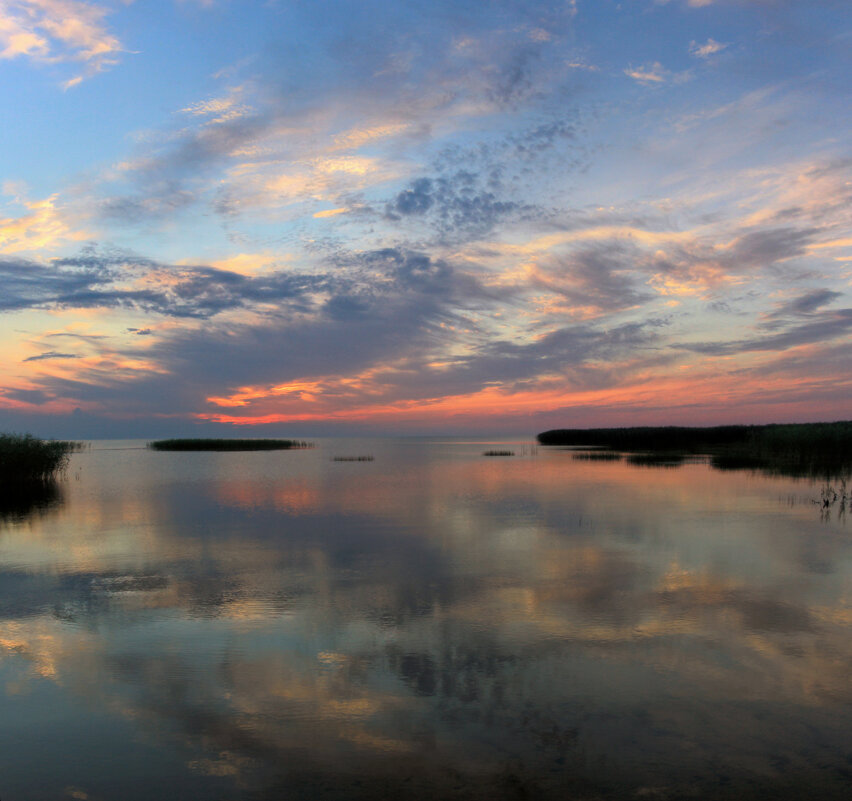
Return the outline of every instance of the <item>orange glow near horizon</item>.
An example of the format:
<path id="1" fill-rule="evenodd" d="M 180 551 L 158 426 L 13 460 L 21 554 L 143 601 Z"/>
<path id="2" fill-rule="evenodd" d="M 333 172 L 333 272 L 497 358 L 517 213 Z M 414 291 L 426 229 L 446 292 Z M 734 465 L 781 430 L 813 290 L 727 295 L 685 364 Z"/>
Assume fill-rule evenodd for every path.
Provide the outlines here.
<path id="1" fill-rule="evenodd" d="M 441 420 L 480 419 L 527 415 L 576 408 L 636 411 L 667 408 L 673 412 L 693 406 L 696 400 L 716 418 L 719 410 L 727 409 L 771 407 L 787 413 L 801 414 L 803 402 L 795 399 L 796 390 L 838 389 L 837 383 L 781 375 L 766 379 L 758 386 L 743 383 L 737 374 L 724 375 L 717 360 L 708 360 L 702 364 L 683 364 L 678 373 L 667 375 L 645 374 L 620 387 L 595 390 L 572 390 L 563 386 L 510 393 L 499 387 L 489 387 L 464 395 L 357 404 L 335 408 L 333 401 L 325 401 L 320 390 L 322 381 L 288 385 L 286 389 L 296 392 L 307 387 L 317 394 L 301 395 L 298 411 L 266 411 L 241 415 L 211 412 L 201 412 L 194 415 L 197 419 L 239 426 L 315 421 L 404 422 L 413 418 L 439 424 Z M 221 406 L 245 407 L 281 394 L 278 390 L 264 395 L 257 391 L 242 395 L 227 403 L 215 400 Z M 769 404 L 768 399 L 776 393 L 792 395 L 791 400 L 785 404 Z M 800 356 L 805 357 L 812 348 L 801 348 Z"/>

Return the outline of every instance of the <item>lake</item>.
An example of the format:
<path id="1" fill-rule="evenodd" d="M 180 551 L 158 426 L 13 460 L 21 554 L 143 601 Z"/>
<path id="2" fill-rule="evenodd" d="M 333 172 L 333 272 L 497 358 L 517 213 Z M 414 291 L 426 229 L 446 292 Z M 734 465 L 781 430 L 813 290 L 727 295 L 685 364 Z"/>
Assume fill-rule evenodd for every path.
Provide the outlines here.
<path id="1" fill-rule="evenodd" d="M 83 799 L 95 801 L 423 798 L 447 799 L 846 799 L 852 785 L 852 529 L 839 503 L 821 508 L 823 482 L 713 469 L 698 459 L 673 469 L 574 459 L 574 452 L 521 442 L 424 439 L 318 440 L 311 450 L 239 453 L 171 453 L 146 450 L 143 442 L 97 442 L 75 455 L 57 491 L 0 513 L 0 798 L 4 801 Z M 514 457 L 483 457 L 489 449 L 512 450 Z M 373 461 L 334 461 L 369 454 Z"/>

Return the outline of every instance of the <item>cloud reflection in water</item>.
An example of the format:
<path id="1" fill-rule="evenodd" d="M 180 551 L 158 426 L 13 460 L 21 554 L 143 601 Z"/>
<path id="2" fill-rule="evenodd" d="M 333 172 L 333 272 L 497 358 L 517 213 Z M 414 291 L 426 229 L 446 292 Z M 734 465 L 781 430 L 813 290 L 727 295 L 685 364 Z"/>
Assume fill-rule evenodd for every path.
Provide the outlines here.
<path id="1" fill-rule="evenodd" d="M 481 444 L 448 445 L 372 442 L 373 463 L 337 464 L 329 459 L 333 445 L 299 453 L 184 455 L 95 450 L 75 455 L 84 480 L 67 484 L 67 503 L 51 515 L 3 523 L 0 593 L 0 705 L 45 718 L 85 703 L 101 736 L 118 720 L 132 735 L 109 746 L 144 758 L 149 779 L 126 789 L 117 767 L 102 766 L 82 778 L 58 751 L 49 777 L 10 770 L 13 789 L 43 785 L 46 794 L 74 785 L 94 798 L 149 796 L 175 770 L 187 797 L 275 798 L 280 797 L 608 797 L 791 797 L 815 781 L 823 798 L 842 797 L 848 765 L 844 744 L 852 716 L 848 538 L 841 522 L 823 523 L 807 501 L 813 485 L 790 479 L 716 472 L 701 463 L 657 472 L 618 462 L 576 462 L 564 451 L 500 460 L 481 459 Z M 1 763 L 26 760 L 10 745 Z"/>

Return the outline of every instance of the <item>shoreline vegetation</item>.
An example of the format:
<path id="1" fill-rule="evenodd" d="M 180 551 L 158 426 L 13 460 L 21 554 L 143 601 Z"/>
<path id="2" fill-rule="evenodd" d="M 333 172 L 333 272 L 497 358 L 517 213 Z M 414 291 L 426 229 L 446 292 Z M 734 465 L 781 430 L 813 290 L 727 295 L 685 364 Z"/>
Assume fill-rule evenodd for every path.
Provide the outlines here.
<path id="1" fill-rule="evenodd" d="M 198 438 L 196 439 L 172 439 L 152 441 L 147 444 L 147 448 L 158 451 L 216 451 L 220 452 L 235 451 L 259 451 L 301 449 L 305 449 L 313 447 L 310 443 L 302 441 L 281 439 L 212 439 Z"/>
<path id="2" fill-rule="evenodd" d="M 52 481 L 66 469 L 70 454 L 82 449 L 83 444 L 78 442 L 40 439 L 29 434 L 0 434 L 0 485 L 4 486 L 26 484 L 42 484 Z"/>
<path id="3" fill-rule="evenodd" d="M 591 451 L 578 451 L 576 458 L 591 460 L 617 459 L 617 452 L 626 453 L 628 462 L 637 465 L 677 466 L 691 456 L 708 456 L 713 467 L 722 470 L 752 469 L 770 473 L 804 477 L 832 477 L 852 472 L 852 420 L 825 423 L 740 425 L 709 427 L 649 427 L 578 429 L 556 429 L 538 433 L 537 440 L 542 445 L 600 449 Z"/>
<path id="4" fill-rule="evenodd" d="M 83 449 L 84 443 L 66 441 L 42 440 L 29 434 L 7 434 L 0 434 L 0 522 L 24 518 L 35 511 L 48 509 L 61 502 L 62 490 L 57 480 L 66 470 L 70 454 Z"/>

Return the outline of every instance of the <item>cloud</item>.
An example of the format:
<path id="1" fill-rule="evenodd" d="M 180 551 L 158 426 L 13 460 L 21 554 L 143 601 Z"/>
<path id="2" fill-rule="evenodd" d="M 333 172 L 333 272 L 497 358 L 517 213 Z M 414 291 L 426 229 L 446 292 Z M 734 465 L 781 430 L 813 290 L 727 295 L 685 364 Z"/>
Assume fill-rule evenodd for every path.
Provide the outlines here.
<path id="1" fill-rule="evenodd" d="M 65 62 L 82 64 L 83 72 L 64 81 L 63 88 L 72 88 L 84 79 L 118 63 L 118 56 L 123 50 L 119 40 L 105 28 L 103 21 L 108 12 L 103 7 L 77 0 L 0 0 L 0 60 L 24 57 L 46 64 Z"/>
<path id="2" fill-rule="evenodd" d="M 680 346 L 693 352 L 715 355 L 728 355 L 758 351 L 782 351 L 808 344 L 823 344 L 847 336 L 852 330 L 852 308 L 845 308 L 811 315 L 808 321 L 790 327 L 786 330 L 778 333 L 765 335 L 739 340 L 720 342 L 704 342 L 685 344 Z"/>
<path id="3" fill-rule="evenodd" d="M 731 355 L 730 368 L 744 370 L 776 349 L 823 333 L 843 342 L 848 248 L 850 179 L 841 123 L 827 137 L 805 97 L 760 71 L 723 76 L 704 92 L 710 73 L 695 67 L 695 93 L 667 92 L 685 77 L 662 66 L 683 64 L 688 36 L 626 73 L 666 94 L 637 89 L 613 63 L 594 77 L 579 74 L 566 3 L 496 1 L 485 15 L 473 5 L 448 1 L 394 6 L 367 0 L 353 7 L 343 36 L 319 4 L 301 4 L 292 24 L 268 31 L 275 42 L 220 82 L 178 102 L 164 127 L 142 137 L 95 181 L 78 187 L 77 204 L 94 210 L 100 232 L 158 259 L 98 248 L 51 261 L 34 249 L 67 247 L 78 235 L 58 197 L 16 210 L 1 220 L 0 308 L 60 329 L 86 317 L 111 337 L 99 345 L 29 336 L 22 351 L 8 350 L 17 376 L 42 374 L 31 390 L 89 409 L 119 408 L 123 414 L 232 415 L 240 420 L 306 415 L 428 414 L 428 409 L 463 415 L 463 407 L 498 409 L 501 403 L 571 405 L 579 392 L 614 391 L 632 381 L 653 384 Z M 703 59 L 725 46 L 706 35 L 692 42 L 692 55 Z M 22 358 L 78 350 L 85 355 L 66 365 Z M 659 12 L 632 16 L 639 27 L 659 24 Z M 608 13 L 579 5 L 580 21 Z M 778 44 L 768 36 L 756 42 L 761 55 Z M 281 4 L 265 4 L 264 13 L 283 13 Z"/>
<path id="4" fill-rule="evenodd" d="M 690 44 L 689 51 L 693 56 L 704 59 L 716 54 L 728 47 L 727 44 L 718 42 L 710 37 L 705 44 L 700 44 L 693 40 Z"/>
<path id="5" fill-rule="evenodd" d="M 182 109 L 181 113 L 197 118 L 201 118 L 203 124 L 207 126 L 218 125 L 245 117 L 253 113 L 253 109 L 243 102 L 244 86 L 239 86 L 229 87 L 225 95 L 196 102 Z"/>
<path id="6" fill-rule="evenodd" d="M 0 312 L 33 308 L 122 308 L 180 318 L 209 318 L 225 311 L 274 303 L 279 310 L 301 311 L 311 306 L 310 295 L 327 289 L 332 280 L 329 276 L 278 272 L 251 277 L 238 273 L 207 267 L 170 266 L 121 254 L 104 255 L 91 251 L 79 256 L 53 260 L 49 265 L 23 260 L 0 260 L 0 278 L 5 290 L 0 300 Z"/>
<path id="7" fill-rule="evenodd" d="M 634 250 L 618 242 L 579 249 L 566 256 L 550 256 L 537 260 L 532 270 L 531 279 L 534 284 L 564 297 L 570 304 L 572 311 L 583 316 L 591 316 L 615 312 L 639 305 L 651 299 L 653 294 L 639 288 L 634 268 L 637 255 Z"/>
<path id="8" fill-rule="evenodd" d="M 650 86 L 655 84 L 674 83 L 682 83 L 689 80 L 692 74 L 688 71 L 684 72 L 673 72 L 665 68 L 659 61 L 658 61 L 638 67 L 629 67 L 624 70 L 624 74 L 628 77 L 646 86 Z"/>
<path id="9" fill-rule="evenodd" d="M 418 172 L 415 153 L 438 132 L 443 137 L 491 123 L 508 107 L 518 112 L 543 105 L 568 71 L 559 49 L 559 34 L 570 26 L 574 10 L 544 2 L 519 3 L 501 0 L 484 16 L 450 2 L 433 3 L 428 12 L 413 5 L 390 19 L 379 4 L 368 2 L 348 11 L 345 37 L 340 40 L 318 5 L 304 7 L 298 30 L 277 32 L 280 42 L 252 64 L 252 77 L 211 97 L 183 106 L 184 127 L 164 129 L 146 139 L 121 171 L 105 170 L 98 188 L 97 211 L 111 223 L 169 216 L 198 204 L 214 208 L 233 227 L 245 211 L 276 211 L 290 205 L 308 206 L 310 215 L 330 205 L 335 208 L 352 207 L 356 195 L 408 180 Z M 305 59 L 314 66 L 303 80 L 293 81 Z M 369 49 L 354 43 L 370 41 Z"/>
<path id="10" fill-rule="evenodd" d="M 782 264 L 805 255 L 809 245 L 817 234 L 817 229 L 811 228 L 802 229 L 795 226 L 786 226 L 758 230 L 738 231 L 730 241 L 722 243 L 709 242 L 698 239 L 682 242 L 653 254 L 647 264 L 647 269 L 653 272 L 649 283 L 664 295 L 706 295 L 711 292 L 750 281 L 773 269 L 780 269 Z"/>
<path id="11" fill-rule="evenodd" d="M 31 253 L 51 249 L 62 243 L 89 239 L 91 235 L 87 232 L 72 228 L 63 209 L 57 206 L 57 194 L 44 199 L 33 201 L 18 197 L 16 202 L 26 208 L 27 213 L 17 217 L 0 218 L 0 254 L 27 252 Z"/>
<path id="12" fill-rule="evenodd" d="M 777 321 L 790 317 L 808 316 L 837 299 L 843 297 L 842 293 L 826 289 L 814 289 L 781 304 L 766 317 L 772 321 L 772 325 L 777 325 Z"/>
<path id="13" fill-rule="evenodd" d="M 38 376 L 32 388 L 75 404 L 118 405 L 127 413 L 200 414 L 205 408 L 230 407 L 238 417 L 283 412 L 306 406 L 331 413 L 384 403 L 420 403 L 434 396 L 437 381 L 445 398 L 479 392 L 491 386 L 537 383 L 542 375 L 559 375 L 579 387 L 624 380 L 626 367 L 618 377 L 602 364 L 648 346 L 660 336 L 658 323 L 555 326 L 543 335 L 518 341 L 494 335 L 496 322 L 486 318 L 512 301 L 515 291 L 487 286 L 472 273 L 422 252 L 388 248 L 358 253 L 341 251 L 330 256 L 326 269 L 307 274 L 284 271 L 248 276 L 207 267 L 175 266 L 92 251 L 47 265 L 10 262 L 0 263 L 0 278 L 10 291 L 4 298 L 5 308 L 130 308 L 180 321 L 211 320 L 231 312 L 227 325 L 186 325 L 147 334 L 138 345 L 112 343 L 100 356 L 82 359 L 73 374 Z M 613 265 L 588 253 L 579 255 L 571 268 L 576 286 L 561 289 L 613 309 L 640 297 L 632 288 L 619 289 Z M 106 362 L 134 358 L 138 350 L 150 368 L 117 371 Z M 56 350 L 29 360 L 59 358 Z M 129 330 L 134 338 L 147 329 Z"/>
<path id="14" fill-rule="evenodd" d="M 34 356 L 29 357 L 22 360 L 24 362 L 32 362 L 56 359 L 72 359 L 79 358 L 78 354 L 65 353 L 54 351 L 47 351 L 47 352 Z"/>
<path id="15" fill-rule="evenodd" d="M 51 401 L 53 397 L 41 390 L 33 389 L 26 389 L 4 388 L 0 392 L 3 397 L 9 398 L 14 401 L 18 401 L 33 406 L 42 406 Z"/>
<path id="16" fill-rule="evenodd" d="M 459 171 L 447 177 L 417 179 L 393 198 L 385 207 L 385 218 L 394 222 L 413 217 L 428 217 L 431 223 L 443 234 L 462 233 L 479 237 L 487 233 L 500 221 L 523 210 L 522 204 L 509 200 L 500 199 L 495 191 L 482 186 L 478 176 L 468 171 Z"/>

